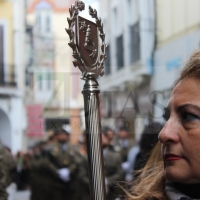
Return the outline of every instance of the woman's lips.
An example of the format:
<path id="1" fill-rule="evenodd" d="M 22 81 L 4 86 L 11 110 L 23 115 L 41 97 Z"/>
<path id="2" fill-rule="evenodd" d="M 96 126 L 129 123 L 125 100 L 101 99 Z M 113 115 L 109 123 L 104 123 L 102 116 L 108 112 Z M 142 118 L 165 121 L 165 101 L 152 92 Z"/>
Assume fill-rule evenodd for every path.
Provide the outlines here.
<path id="1" fill-rule="evenodd" d="M 165 154 L 164 158 L 165 158 L 166 161 L 171 161 L 183 159 L 183 157 L 173 154 L 169 153 L 171 154 Z"/>

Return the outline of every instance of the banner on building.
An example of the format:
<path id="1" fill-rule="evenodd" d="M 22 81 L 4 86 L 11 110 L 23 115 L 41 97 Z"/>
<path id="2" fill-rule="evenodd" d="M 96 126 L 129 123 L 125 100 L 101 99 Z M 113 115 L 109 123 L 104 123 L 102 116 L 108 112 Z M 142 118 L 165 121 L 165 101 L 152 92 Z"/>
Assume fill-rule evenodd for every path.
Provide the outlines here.
<path id="1" fill-rule="evenodd" d="M 27 108 L 27 116 L 28 122 L 27 131 L 27 135 L 30 137 L 42 137 L 44 132 L 44 119 L 42 118 L 43 106 L 41 105 L 28 105 Z"/>

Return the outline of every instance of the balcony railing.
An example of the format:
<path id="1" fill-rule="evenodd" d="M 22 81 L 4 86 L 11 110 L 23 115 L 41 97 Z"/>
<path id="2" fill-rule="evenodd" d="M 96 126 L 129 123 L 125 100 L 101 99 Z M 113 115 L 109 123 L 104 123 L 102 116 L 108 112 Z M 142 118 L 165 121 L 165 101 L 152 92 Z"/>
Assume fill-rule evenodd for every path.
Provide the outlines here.
<path id="1" fill-rule="evenodd" d="M 15 82 L 16 75 L 13 73 L 9 73 L 8 75 L 4 75 L 6 74 L 0 72 L 0 87 L 3 87 L 1 86 L 6 87 L 7 86 L 12 87 L 16 87 L 17 85 L 16 80 Z"/>

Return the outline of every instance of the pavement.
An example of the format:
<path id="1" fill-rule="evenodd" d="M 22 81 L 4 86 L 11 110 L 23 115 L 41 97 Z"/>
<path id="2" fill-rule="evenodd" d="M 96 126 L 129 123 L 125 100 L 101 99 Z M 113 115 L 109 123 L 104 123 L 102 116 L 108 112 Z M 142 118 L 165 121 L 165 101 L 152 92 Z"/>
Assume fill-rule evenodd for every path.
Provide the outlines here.
<path id="1" fill-rule="evenodd" d="M 12 183 L 7 189 L 8 195 L 8 200 L 30 200 L 30 196 L 31 192 L 29 190 L 19 191 L 16 190 L 16 184 Z"/>
<path id="2" fill-rule="evenodd" d="M 23 192 L 19 191 L 21 192 L 16 192 L 16 194 L 14 200 L 30 200 L 30 191 L 21 191 Z"/>

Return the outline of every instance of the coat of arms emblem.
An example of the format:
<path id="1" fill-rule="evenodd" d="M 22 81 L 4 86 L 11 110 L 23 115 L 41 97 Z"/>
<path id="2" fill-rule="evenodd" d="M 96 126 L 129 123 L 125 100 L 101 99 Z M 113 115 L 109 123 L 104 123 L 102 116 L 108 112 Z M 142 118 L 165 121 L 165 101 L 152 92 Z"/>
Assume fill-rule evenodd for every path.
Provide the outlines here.
<path id="1" fill-rule="evenodd" d="M 100 18 L 98 18 L 96 10 L 89 6 L 89 13 L 91 17 L 96 19 L 96 23 L 93 22 L 78 16 L 79 11 L 85 10 L 85 4 L 81 1 L 75 1 L 75 5 L 71 6 L 70 11 L 70 18 L 68 18 L 69 28 L 65 30 L 69 34 L 70 40 L 69 46 L 72 48 L 73 52 L 72 56 L 76 59 L 73 61 L 74 66 L 79 68 L 83 74 L 83 78 L 87 76 L 88 74 L 92 74 L 95 78 L 99 76 L 104 76 L 104 68 L 103 63 L 106 58 L 106 53 L 105 34 L 103 30 L 103 25 Z M 76 27 L 74 33 L 74 26 Z M 76 35 L 76 38 L 73 37 Z M 101 43 L 100 41 L 101 38 Z"/>
<path id="2" fill-rule="evenodd" d="M 95 67 L 96 64 L 97 66 L 99 50 L 98 47 L 98 30 L 96 24 L 79 16 L 77 20 L 76 28 L 77 34 L 77 43 L 80 54 L 86 65 L 92 67 L 90 68 Z"/>

